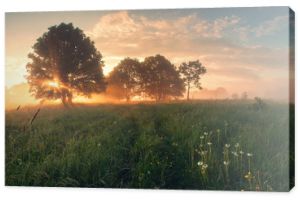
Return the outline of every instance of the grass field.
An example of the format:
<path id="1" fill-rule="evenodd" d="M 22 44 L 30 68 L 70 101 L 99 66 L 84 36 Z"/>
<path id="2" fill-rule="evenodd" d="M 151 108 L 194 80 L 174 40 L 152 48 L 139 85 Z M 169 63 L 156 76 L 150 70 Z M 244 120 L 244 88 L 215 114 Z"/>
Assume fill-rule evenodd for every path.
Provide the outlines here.
<path id="1" fill-rule="evenodd" d="M 202 101 L 186 103 L 118 105 L 77 106 L 72 109 L 63 109 L 59 107 L 42 107 L 30 126 L 30 123 L 38 108 L 22 108 L 17 111 L 6 111 L 6 123 L 5 148 L 6 152 L 5 169 L 6 185 L 39 186 L 101 187 L 126 188 L 162 188 L 185 189 L 226 190 L 236 190 L 285 191 L 289 190 L 289 118 L 288 105 L 272 102 L 268 102 L 262 106 L 253 101 L 241 101 Z"/>

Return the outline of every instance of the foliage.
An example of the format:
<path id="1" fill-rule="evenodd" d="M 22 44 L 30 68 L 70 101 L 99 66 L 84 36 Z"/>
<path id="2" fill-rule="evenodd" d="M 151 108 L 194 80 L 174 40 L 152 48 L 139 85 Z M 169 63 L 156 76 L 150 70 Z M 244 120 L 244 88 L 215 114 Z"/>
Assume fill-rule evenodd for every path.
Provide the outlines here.
<path id="1" fill-rule="evenodd" d="M 33 46 L 33 52 L 28 55 L 31 60 L 26 67 L 28 74 L 27 79 L 30 86 L 30 92 L 38 99 L 61 99 L 64 104 L 73 102 L 72 101 L 73 94 L 88 96 L 92 93 L 96 93 L 104 91 L 105 85 L 102 70 L 103 65 L 102 56 L 96 49 L 93 42 L 78 28 L 75 28 L 71 23 L 69 24 L 62 23 L 59 25 L 50 27 L 47 32 L 37 39 L 36 43 Z"/>
<path id="2" fill-rule="evenodd" d="M 187 88 L 187 100 L 189 100 L 189 97 L 190 89 L 194 86 L 199 89 L 202 89 L 200 81 L 202 75 L 206 73 L 206 68 L 197 60 L 195 61 L 189 61 L 188 63 L 184 62 L 179 66 L 179 71 L 182 76 Z"/>
<path id="3" fill-rule="evenodd" d="M 125 98 L 128 101 L 134 96 L 139 94 L 141 89 L 140 84 L 141 86 L 141 64 L 137 59 L 125 58 L 115 67 L 109 75 L 108 78 L 108 85 L 107 92 L 108 94 L 121 99 Z"/>
<path id="4" fill-rule="evenodd" d="M 41 109 L 32 126 L 27 123 L 37 111 L 33 108 L 24 108 L 6 113 L 5 158 L 5 185 L 88 187 L 139 188 L 197 189 L 216 190 L 238 190 L 289 191 L 289 120 L 288 105 L 277 103 L 265 102 L 269 108 L 263 111 L 251 109 L 252 101 L 228 101 L 192 101 L 188 103 L 120 105 L 83 106 L 68 110 L 55 107 L 45 107 Z M 250 159 L 250 168 L 247 161 Z"/>
<path id="5" fill-rule="evenodd" d="M 267 105 L 266 104 L 263 99 L 259 98 L 261 97 L 256 97 L 254 98 L 255 102 L 254 104 L 253 102 L 253 108 L 256 110 L 260 110 L 265 109 Z"/>
<path id="6" fill-rule="evenodd" d="M 157 101 L 159 101 L 174 97 L 180 97 L 184 91 L 184 85 L 183 81 L 180 77 L 178 72 L 173 64 L 163 56 L 159 55 L 154 56 L 146 57 L 142 65 L 142 73 L 141 82 L 142 90 L 145 95 L 155 99 Z"/>
<path id="7" fill-rule="evenodd" d="M 243 100 L 247 100 L 248 98 L 248 93 L 247 92 L 243 92 L 241 95 L 241 99 Z"/>

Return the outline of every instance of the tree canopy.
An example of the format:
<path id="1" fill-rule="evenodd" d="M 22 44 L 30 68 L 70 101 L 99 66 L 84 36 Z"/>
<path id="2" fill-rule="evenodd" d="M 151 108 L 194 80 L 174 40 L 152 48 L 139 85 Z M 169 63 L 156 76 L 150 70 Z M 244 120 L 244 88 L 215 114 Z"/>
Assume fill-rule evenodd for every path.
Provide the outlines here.
<path id="1" fill-rule="evenodd" d="M 125 58 L 111 71 L 108 77 L 108 93 L 111 95 L 120 99 L 124 99 L 125 98 L 128 102 L 134 96 L 139 94 L 141 90 L 141 63 L 136 59 L 129 58 Z"/>
<path id="2" fill-rule="evenodd" d="M 53 100 L 60 99 L 65 106 L 72 104 L 73 95 L 78 95 L 90 97 L 92 93 L 100 93 L 105 91 L 108 83 L 108 87 L 107 94 L 120 99 L 125 99 L 129 101 L 136 96 L 141 96 L 160 101 L 168 99 L 182 97 L 187 86 L 187 99 L 189 99 L 190 88 L 194 86 L 201 89 L 200 79 L 200 75 L 206 73 L 206 68 L 197 60 L 182 63 L 178 70 L 168 59 L 161 55 L 150 56 L 145 58 L 143 62 L 133 58 L 128 57 L 124 59 L 113 69 L 105 80 L 102 69 L 104 65 L 101 54 L 96 48 L 93 41 L 83 33 L 83 31 L 76 27 L 71 23 L 68 24 L 63 23 L 49 27 L 47 32 L 37 39 L 36 43 L 32 47 L 33 51 L 28 56 L 31 61 L 27 63 L 26 68 L 28 74 L 26 77 L 29 84 L 31 94 L 37 99 L 46 99 Z"/>
<path id="3" fill-rule="evenodd" d="M 145 58 L 142 64 L 141 84 L 142 90 L 145 95 L 158 101 L 164 100 L 168 98 L 175 97 L 180 97 L 185 90 L 184 83 L 174 65 L 162 55 L 158 55 L 154 56 L 150 56 Z"/>
<path id="4" fill-rule="evenodd" d="M 189 61 L 188 63 L 184 62 L 179 66 L 179 71 L 185 84 L 187 88 L 187 100 L 189 100 L 190 89 L 194 86 L 199 89 L 202 89 L 200 79 L 201 79 L 201 75 L 206 73 L 206 68 L 197 60 L 195 61 Z"/>
<path id="5" fill-rule="evenodd" d="M 81 95 L 89 97 L 93 93 L 98 93 L 104 91 L 106 87 L 103 74 L 102 68 L 104 65 L 101 54 L 95 47 L 93 42 L 79 28 L 75 28 L 72 23 L 68 24 L 63 23 L 50 27 L 42 36 L 38 38 L 36 42 L 33 46 L 33 52 L 27 56 L 32 60 L 26 66 L 28 74 L 27 79 L 30 86 L 30 92 L 38 99 L 60 99 L 66 105 L 72 103 L 73 94 Z"/>

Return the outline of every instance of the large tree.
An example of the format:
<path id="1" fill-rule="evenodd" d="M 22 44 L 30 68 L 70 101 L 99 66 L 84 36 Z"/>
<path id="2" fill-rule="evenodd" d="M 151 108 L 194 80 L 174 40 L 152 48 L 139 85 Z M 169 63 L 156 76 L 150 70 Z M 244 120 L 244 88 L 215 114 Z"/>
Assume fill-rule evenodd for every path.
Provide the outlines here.
<path id="1" fill-rule="evenodd" d="M 104 66 L 100 52 L 96 49 L 93 42 L 79 28 L 75 28 L 71 23 L 69 24 L 62 23 L 51 27 L 42 36 L 38 38 L 36 42 L 33 46 L 33 52 L 28 55 L 31 60 L 26 67 L 28 73 L 27 78 L 30 88 L 31 94 L 35 96 L 36 99 L 49 99 L 51 100 L 60 99 L 64 105 L 68 105 L 72 103 L 73 94 L 90 97 L 91 93 L 98 93 L 104 91 L 106 86 L 104 79 L 102 68 Z"/>
<path id="2" fill-rule="evenodd" d="M 151 98 L 153 98 L 157 101 L 166 100 L 164 99 L 175 97 L 180 97 L 185 90 L 183 81 L 180 77 L 179 73 L 173 64 L 163 56 L 159 55 L 154 56 L 146 57 L 142 65 L 142 77 L 141 86 L 144 93 Z"/>
<path id="3" fill-rule="evenodd" d="M 134 96 L 139 94 L 141 87 L 141 63 L 136 59 L 129 58 L 125 58 L 111 71 L 107 79 L 108 81 L 108 85 L 107 92 L 110 96 L 111 95 L 120 99 L 126 99 L 128 102 Z"/>
<path id="4" fill-rule="evenodd" d="M 184 62 L 179 66 L 179 71 L 185 83 L 187 90 L 187 100 L 189 100 L 190 90 L 193 86 L 194 86 L 199 89 L 202 89 L 200 81 L 202 75 L 206 73 L 206 68 L 197 60 L 195 61 L 189 61 L 188 63 Z"/>

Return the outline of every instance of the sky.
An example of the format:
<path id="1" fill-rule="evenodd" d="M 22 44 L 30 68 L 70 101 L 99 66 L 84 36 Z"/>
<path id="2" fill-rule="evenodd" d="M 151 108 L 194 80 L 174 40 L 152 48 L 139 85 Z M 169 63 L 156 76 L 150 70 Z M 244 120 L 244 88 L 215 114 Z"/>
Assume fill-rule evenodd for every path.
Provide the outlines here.
<path id="1" fill-rule="evenodd" d="M 259 7 L 255 8 L 227 8 L 193 9 L 151 10 L 63 12 L 40 12 L 6 13 L 5 17 L 6 55 L 5 69 L 6 77 L 5 83 L 6 87 L 6 96 L 11 97 L 18 91 L 28 95 L 28 86 L 25 79 L 26 71 L 27 56 L 36 40 L 51 26 L 60 24 L 61 22 L 70 23 L 79 28 L 94 41 L 97 49 L 102 53 L 105 64 L 104 74 L 108 74 L 122 59 L 128 57 L 138 58 L 141 62 L 145 57 L 158 54 L 162 54 L 178 67 L 183 62 L 198 59 L 207 69 L 207 73 L 202 78 L 202 85 L 205 89 L 202 93 L 208 92 L 212 93 L 221 90 L 227 94 L 247 92 L 250 97 L 259 96 L 264 98 L 281 99 L 288 99 L 289 67 L 289 12 L 288 7 Z M 193 92 L 195 97 L 201 97 L 201 93 Z"/>

